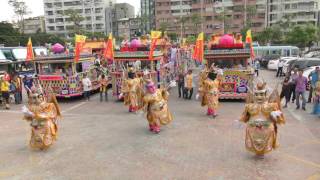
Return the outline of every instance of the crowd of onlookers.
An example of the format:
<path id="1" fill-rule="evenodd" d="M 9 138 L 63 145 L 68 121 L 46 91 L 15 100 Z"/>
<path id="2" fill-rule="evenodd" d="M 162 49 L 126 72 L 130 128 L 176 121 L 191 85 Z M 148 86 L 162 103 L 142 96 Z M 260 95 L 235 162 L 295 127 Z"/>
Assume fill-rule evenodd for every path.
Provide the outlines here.
<path id="1" fill-rule="evenodd" d="M 23 88 L 25 89 L 28 95 L 29 95 L 29 93 L 28 88 L 30 91 L 33 86 L 33 80 L 32 76 L 28 76 L 28 75 L 21 77 L 16 73 L 11 75 L 6 72 L 4 72 L 3 76 L 0 77 L 0 95 L 1 93 L 0 100 L 0 105 L 5 107 L 6 109 L 10 109 L 10 104 L 13 103 L 17 104 L 21 104 L 23 99 L 23 93 L 22 95 Z"/>
<path id="2" fill-rule="evenodd" d="M 307 103 L 313 104 L 313 108 L 312 113 L 316 115 L 320 115 L 320 68 L 316 67 L 314 71 L 309 74 L 308 77 L 304 77 L 302 69 L 294 68 L 292 72 L 286 73 L 282 85 L 282 90 L 280 96 L 281 99 L 285 99 L 285 103 L 284 108 L 287 108 L 290 101 L 296 105 L 297 110 L 301 108 L 302 110 L 306 111 L 306 107 Z M 280 77 L 282 73 L 281 70 L 278 69 L 276 77 Z M 309 89 L 309 94 L 308 92 Z"/>

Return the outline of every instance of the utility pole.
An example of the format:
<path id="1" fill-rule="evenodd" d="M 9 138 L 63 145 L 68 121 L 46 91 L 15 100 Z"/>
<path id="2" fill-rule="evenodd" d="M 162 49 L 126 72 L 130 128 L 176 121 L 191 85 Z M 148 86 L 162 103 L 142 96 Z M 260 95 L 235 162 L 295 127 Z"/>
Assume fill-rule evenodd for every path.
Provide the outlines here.
<path id="1" fill-rule="evenodd" d="M 247 24 L 247 0 L 243 0 L 245 1 L 244 4 L 244 25 L 246 28 Z"/>
<path id="2" fill-rule="evenodd" d="M 204 32 L 204 26 L 202 18 L 203 18 L 203 0 L 200 0 L 201 5 L 201 9 L 200 14 L 201 12 L 200 16 L 201 26 L 201 31 Z"/>
<path id="3" fill-rule="evenodd" d="M 180 0 L 180 43 L 182 43 L 183 39 L 183 24 L 182 21 L 183 23 L 182 17 L 183 19 L 182 14 L 183 14 L 182 5 L 182 0 Z"/>

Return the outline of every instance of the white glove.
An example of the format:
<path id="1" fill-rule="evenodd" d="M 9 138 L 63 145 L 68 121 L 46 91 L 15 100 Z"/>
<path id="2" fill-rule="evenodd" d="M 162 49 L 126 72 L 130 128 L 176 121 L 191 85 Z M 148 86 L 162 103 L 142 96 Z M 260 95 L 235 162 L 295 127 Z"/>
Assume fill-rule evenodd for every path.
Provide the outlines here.
<path id="1" fill-rule="evenodd" d="M 280 111 L 272 111 L 271 113 L 271 117 L 275 119 L 279 118 L 282 114 L 282 112 Z"/>
<path id="2" fill-rule="evenodd" d="M 34 113 L 29 110 L 26 106 L 23 106 L 22 109 L 22 114 L 23 112 L 24 116 L 29 117 L 33 117 L 34 115 Z"/>
<path id="3" fill-rule="evenodd" d="M 196 94 L 196 100 L 198 100 L 200 96 L 199 94 L 200 93 Z"/>

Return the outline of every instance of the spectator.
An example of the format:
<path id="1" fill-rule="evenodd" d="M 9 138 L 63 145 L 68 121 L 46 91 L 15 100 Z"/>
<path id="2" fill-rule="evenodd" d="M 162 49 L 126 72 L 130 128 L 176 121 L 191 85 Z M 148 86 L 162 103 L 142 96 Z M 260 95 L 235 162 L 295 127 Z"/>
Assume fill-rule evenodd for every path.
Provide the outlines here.
<path id="1" fill-rule="evenodd" d="M 311 82 L 310 87 L 308 101 L 308 103 L 311 103 L 313 92 L 314 94 L 314 91 L 316 84 L 319 79 L 320 72 L 320 68 L 318 67 L 316 67 L 314 71 L 309 74 L 308 79 Z"/>
<path id="2" fill-rule="evenodd" d="M 186 99 L 190 99 L 189 100 L 192 98 L 194 85 L 193 78 L 192 70 L 188 70 L 188 72 L 185 79 L 185 83 L 186 95 L 185 94 Z"/>
<path id="3" fill-rule="evenodd" d="M 90 92 L 92 88 L 91 80 L 88 78 L 86 74 L 84 74 L 83 77 L 82 82 L 84 94 L 85 99 L 88 101 L 90 100 Z"/>
<path id="4" fill-rule="evenodd" d="M 3 100 L 5 104 L 5 108 L 8 109 L 10 109 L 9 100 L 10 95 L 9 92 L 10 88 L 10 84 L 7 80 L 6 81 L 4 77 L 1 77 L 0 82 L 0 87 Z"/>
<path id="5" fill-rule="evenodd" d="M 315 86 L 314 91 L 314 96 L 313 100 L 314 98 L 313 103 L 314 101 L 313 114 L 314 114 L 319 116 L 320 114 L 320 81 L 318 81 Z"/>
<path id="6" fill-rule="evenodd" d="M 255 73 L 257 77 L 259 76 L 260 64 L 260 63 L 257 59 L 254 63 L 254 67 Z"/>
<path id="7" fill-rule="evenodd" d="M 14 76 L 14 77 L 12 82 L 15 87 L 14 96 L 16 105 L 17 104 L 21 104 L 22 100 L 22 94 L 21 96 L 22 88 L 21 81 L 18 75 Z"/>
<path id="8" fill-rule="evenodd" d="M 288 108 L 287 107 L 288 102 L 290 102 L 290 90 L 289 77 L 286 77 L 283 82 L 282 85 L 282 90 L 280 95 L 280 99 L 283 99 L 285 96 L 285 104 L 284 108 Z"/>
<path id="9" fill-rule="evenodd" d="M 33 81 L 32 76 L 25 76 L 23 81 L 24 87 L 27 93 L 28 97 L 29 97 L 30 94 L 29 90 L 30 92 L 33 86 Z"/>
<path id="10" fill-rule="evenodd" d="M 104 101 L 103 100 L 103 92 L 105 95 L 105 101 L 108 101 L 108 94 L 107 90 L 108 91 L 107 87 L 109 83 L 108 82 L 108 78 L 106 78 L 104 74 L 102 74 L 99 80 L 100 86 L 100 102 Z"/>
<path id="11" fill-rule="evenodd" d="M 296 98 L 295 97 L 296 81 L 297 76 L 298 78 L 298 70 L 296 67 L 293 71 L 295 72 L 291 75 L 290 76 L 290 83 L 289 81 L 290 87 L 290 99 L 292 96 L 292 102 L 293 104 Z"/>
<path id="12" fill-rule="evenodd" d="M 178 86 L 178 90 L 179 98 L 181 98 L 181 96 L 184 97 L 184 74 L 182 68 L 179 72 L 177 79 Z"/>
<path id="13" fill-rule="evenodd" d="M 296 93 L 296 107 L 297 105 L 296 109 L 300 109 L 300 96 L 302 96 L 302 109 L 305 110 L 306 110 L 306 99 L 305 95 L 307 83 L 308 82 L 307 78 L 303 76 L 303 70 L 301 70 L 300 69 L 299 74 L 295 81 L 296 83 L 296 87 L 295 91 Z"/>
<path id="14" fill-rule="evenodd" d="M 284 62 L 281 60 L 279 60 L 277 73 L 276 76 L 277 77 L 281 77 L 283 74 L 283 70 Z"/>

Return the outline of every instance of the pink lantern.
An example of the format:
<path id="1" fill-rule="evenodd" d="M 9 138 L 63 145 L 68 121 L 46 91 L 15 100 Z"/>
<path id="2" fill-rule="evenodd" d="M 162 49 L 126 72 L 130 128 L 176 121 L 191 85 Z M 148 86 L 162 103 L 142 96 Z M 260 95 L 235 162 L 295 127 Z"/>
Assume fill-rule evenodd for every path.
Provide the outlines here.
<path id="1" fill-rule="evenodd" d="M 136 39 L 133 39 L 130 44 L 130 48 L 137 49 L 135 48 L 141 47 L 141 43 L 140 40 Z"/>
<path id="2" fill-rule="evenodd" d="M 64 51 L 64 46 L 60 45 L 62 44 L 57 43 L 55 44 L 51 47 L 52 52 L 56 54 L 61 53 L 65 52 Z"/>
<path id="3" fill-rule="evenodd" d="M 234 37 L 231 35 L 227 34 L 225 35 L 224 35 L 220 38 L 218 47 L 221 48 L 232 48 L 234 45 Z"/>

